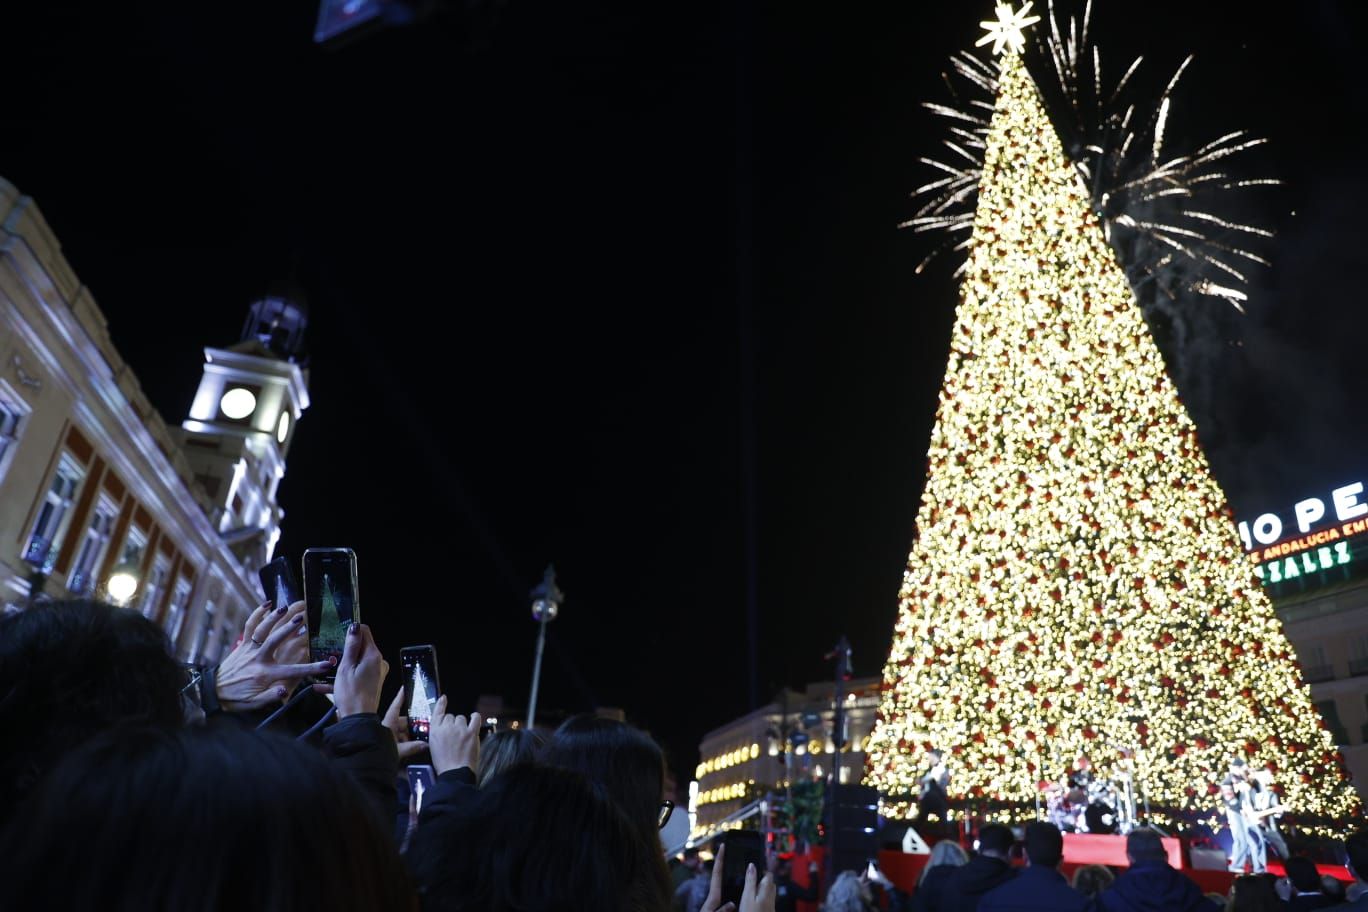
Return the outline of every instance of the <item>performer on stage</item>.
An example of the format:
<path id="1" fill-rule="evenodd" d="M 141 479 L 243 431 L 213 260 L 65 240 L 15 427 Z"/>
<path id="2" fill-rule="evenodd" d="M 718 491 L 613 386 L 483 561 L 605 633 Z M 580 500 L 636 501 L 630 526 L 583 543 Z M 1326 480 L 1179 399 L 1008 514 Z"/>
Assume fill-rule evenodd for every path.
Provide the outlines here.
<path id="1" fill-rule="evenodd" d="M 941 822 L 948 818 L 948 788 L 950 774 L 943 758 L 943 753 L 937 749 L 932 749 L 929 753 L 930 766 L 920 779 L 919 818 L 924 821 L 933 813 Z"/>
<path id="2" fill-rule="evenodd" d="M 1229 774 L 1221 783 L 1220 796 L 1232 837 L 1231 858 L 1228 870 L 1232 872 L 1244 873 L 1246 862 L 1252 862 L 1253 873 L 1263 873 L 1266 867 L 1266 846 L 1261 832 L 1251 821 L 1254 812 L 1248 775 L 1249 771 L 1245 760 L 1237 757 L 1231 761 Z"/>
<path id="3" fill-rule="evenodd" d="M 1089 757 L 1085 755 L 1080 755 L 1075 763 L 1075 767 L 1069 774 L 1069 784 L 1071 788 L 1080 788 L 1086 791 L 1094 779 L 1094 775 Z"/>
<path id="4" fill-rule="evenodd" d="M 1286 860 L 1289 856 L 1288 848 L 1285 840 L 1278 828 L 1277 821 L 1286 810 L 1273 788 L 1273 773 L 1267 766 L 1254 773 L 1251 794 L 1252 814 L 1255 824 L 1267 845 L 1272 847 L 1281 859 Z"/>

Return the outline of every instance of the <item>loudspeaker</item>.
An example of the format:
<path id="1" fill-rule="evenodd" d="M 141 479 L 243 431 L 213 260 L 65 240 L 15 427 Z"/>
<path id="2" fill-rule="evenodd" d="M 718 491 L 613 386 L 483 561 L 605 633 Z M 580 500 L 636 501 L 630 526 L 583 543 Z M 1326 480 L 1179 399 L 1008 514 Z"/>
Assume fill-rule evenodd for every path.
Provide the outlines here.
<path id="1" fill-rule="evenodd" d="M 1225 850 L 1220 848 L 1194 846 L 1189 846 L 1189 860 L 1193 869 L 1200 870 L 1224 870 L 1229 866 Z"/>
<path id="2" fill-rule="evenodd" d="M 824 824 L 826 828 L 828 852 L 833 848 L 831 875 L 834 879 L 840 872 L 848 870 L 863 872 L 868 860 L 878 858 L 878 792 L 874 787 L 855 785 L 837 785 L 834 790 L 834 809 L 832 800 L 833 796 L 829 791 L 824 808 Z"/>

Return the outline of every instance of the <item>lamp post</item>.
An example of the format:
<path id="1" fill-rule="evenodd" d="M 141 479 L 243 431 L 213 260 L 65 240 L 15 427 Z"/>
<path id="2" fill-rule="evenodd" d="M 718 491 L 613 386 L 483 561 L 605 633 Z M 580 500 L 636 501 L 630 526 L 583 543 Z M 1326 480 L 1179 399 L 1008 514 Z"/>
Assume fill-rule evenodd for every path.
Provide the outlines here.
<path id="1" fill-rule="evenodd" d="M 852 650 L 847 637 L 842 635 L 834 649 L 824 657 L 835 662 L 832 725 L 832 741 L 835 746 L 829 797 L 829 826 L 826 843 L 826 870 L 825 887 L 829 889 L 838 870 L 836 858 L 839 826 L 838 818 L 842 793 L 840 779 L 842 760 L 841 755 L 846 742 L 846 730 L 844 684 L 852 679 L 853 671 L 851 662 Z"/>
<path id="2" fill-rule="evenodd" d="M 531 607 L 532 616 L 539 626 L 530 696 L 528 706 L 526 726 L 529 730 L 534 729 L 540 676 L 547 624 L 558 616 L 560 606 L 564 599 L 564 594 L 556 584 L 554 566 L 548 565 L 541 583 L 531 591 L 530 595 L 533 600 Z"/>

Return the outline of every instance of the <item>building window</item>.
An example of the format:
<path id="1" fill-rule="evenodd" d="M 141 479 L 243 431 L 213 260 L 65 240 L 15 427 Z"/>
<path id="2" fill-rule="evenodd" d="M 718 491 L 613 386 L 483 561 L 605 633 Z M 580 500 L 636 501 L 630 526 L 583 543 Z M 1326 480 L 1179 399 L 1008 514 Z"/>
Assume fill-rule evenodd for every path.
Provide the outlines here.
<path id="1" fill-rule="evenodd" d="M 78 551 L 68 583 L 68 590 L 74 594 L 84 594 L 94 590 L 94 575 L 108 545 L 117 513 L 117 505 L 106 496 L 101 495 Z"/>
<path id="2" fill-rule="evenodd" d="M 1304 678 L 1307 683 L 1314 683 L 1333 680 L 1335 676 L 1334 671 L 1327 658 L 1324 647 L 1320 645 L 1312 645 L 1304 648 L 1302 659 L 1303 673 Z"/>
<path id="3" fill-rule="evenodd" d="M 135 571 L 141 568 L 148 539 L 147 533 L 136 527 L 130 526 L 125 536 L 117 566 L 125 567 Z"/>
<path id="4" fill-rule="evenodd" d="M 63 453 L 46 492 L 26 548 L 24 559 L 45 573 L 51 573 L 64 529 L 63 525 L 72 507 L 83 473 L 76 461 Z"/>
<path id="5" fill-rule="evenodd" d="M 21 426 L 27 414 L 27 409 L 23 407 L 22 401 L 7 391 L 4 386 L 0 384 L 0 476 L 2 476 L 8 463 L 8 459 L 17 447 Z"/>
<path id="6" fill-rule="evenodd" d="M 159 554 L 154 562 L 148 577 L 142 588 L 141 605 L 141 612 L 145 617 L 152 618 L 155 612 L 166 583 L 166 577 L 169 571 L 169 560 L 165 557 Z"/>
<path id="7" fill-rule="evenodd" d="M 176 582 L 168 608 L 165 626 L 169 634 L 173 647 L 179 640 L 183 625 L 185 614 L 185 608 L 189 600 L 192 587 L 190 581 L 184 578 L 179 578 Z"/>
<path id="8" fill-rule="evenodd" d="M 1360 634 L 1354 638 L 1351 644 L 1349 667 L 1351 675 L 1360 675 L 1368 673 L 1368 634 Z"/>

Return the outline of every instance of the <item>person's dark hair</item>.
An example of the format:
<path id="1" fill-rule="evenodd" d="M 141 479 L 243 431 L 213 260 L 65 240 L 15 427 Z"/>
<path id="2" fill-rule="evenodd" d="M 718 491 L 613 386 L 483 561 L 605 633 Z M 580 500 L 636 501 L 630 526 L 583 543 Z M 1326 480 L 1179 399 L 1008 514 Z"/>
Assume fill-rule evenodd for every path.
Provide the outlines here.
<path id="1" fill-rule="evenodd" d="M 656 887 L 662 904 L 668 907 L 670 898 L 669 874 L 663 860 L 658 823 L 664 789 L 665 761 L 661 748 L 648 734 L 625 723 L 588 714 L 582 714 L 570 718 L 560 725 L 541 752 L 544 764 L 578 772 L 585 776 L 623 811 L 642 845 L 649 848 L 654 863 Z"/>
<path id="2" fill-rule="evenodd" d="M 541 735 L 530 729 L 497 731 L 485 739 L 481 745 L 477 780 L 479 787 L 485 787 L 490 780 L 515 765 L 535 762 L 545 742 Z"/>
<path id="3" fill-rule="evenodd" d="M 1084 897 L 1090 899 L 1094 898 L 1114 882 L 1115 876 L 1111 870 L 1104 865 L 1092 864 L 1080 867 L 1075 871 L 1072 882 L 1072 887 Z"/>
<path id="4" fill-rule="evenodd" d="M 1319 873 L 1314 863 L 1307 856 L 1293 855 L 1285 860 L 1284 865 L 1287 878 L 1298 892 L 1322 892 L 1322 886 Z"/>
<path id="5" fill-rule="evenodd" d="M 384 831 L 353 781 L 315 750 L 294 740 L 227 726 L 175 730 L 112 729 L 74 752 L 48 775 L 0 841 L 9 874 L 0 880 L 0 908 L 36 908 L 32 899 L 45 896 L 44 909 L 194 909 L 209 912 L 249 909 L 266 912 L 313 908 L 347 911 L 416 909 L 416 901 L 391 836 Z"/>
<path id="6" fill-rule="evenodd" d="M 3 821 L 17 802 L 61 757 L 100 732 L 117 725 L 138 725 L 171 729 L 185 724 L 181 691 L 189 680 L 186 670 L 172 655 L 167 637 L 157 625 L 136 612 L 95 601 L 77 600 L 43 603 L 0 620 L 0 730 L 8 733 L 0 750 L 0 816 Z"/>
<path id="7" fill-rule="evenodd" d="M 1368 882 L 1368 829 L 1360 829 L 1349 835 L 1345 841 L 1345 846 L 1349 865 L 1358 880 Z"/>
<path id="8" fill-rule="evenodd" d="M 1140 827 L 1127 834 L 1126 841 L 1126 851 L 1129 856 L 1136 861 L 1151 862 L 1166 862 L 1168 857 L 1162 842 L 1162 836 L 1156 831 L 1147 827 Z"/>
<path id="9" fill-rule="evenodd" d="M 1346 888 L 1344 883 L 1333 875 L 1329 874 L 1321 875 L 1322 892 L 1333 899 L 1344 901 L 1346 894 Z"/>
<path id="10" fill-rule="evenodd" d="M 653 863 L 660 857 L 659 845 L 644 846 L 624 813 L 580 773 L 531 764 L 512 767 L 478 792 L 463 813 L 425 821 L 415 835 L 415 849 L 411 856 L 423 887 L 425 912 L 569 912 L 586 908 L 614 912 L 660 911 L 669 908 L 668 898 L 657 895 Z"/>
<path id="11" fill-rule="evenodd" d="M 622 722 L 583 713 L 568 719 L 554 733 L 542 754 L 546 764 L 580 772 L 605 791 L 622 809 L 635 826 L 658 842 L 658 818 L 664 787 L 665 762 L 661 749 L 649 735 Z"/>
<path id="12" fill-rule="evenodd" d="M 1010 828 L 1002 824 L 987 824 L 980 829 L 978 835 L 978 850 L 981 855 L 990 852 L 999 853 L 1005 858 L 1011 850 L 1015 842 L 1015 836 Z"/>
<path id="13" fill-rule="evenodd" d="M 1034 821 L 1027 825 L 1024 836 L 1025 851 L 1031 865 L 1050 868 L 1057 867 L 1062 860 L 1063 846 L 1062 833 L 1053 823 L 1042 821 Z"/>
<path id="14" fill-rule="evenodd" d="M 1288 907 L 1278 896 L 1270 882 L 1261 876 L 1252 874 L 1244 874 L 1236 877 L 1233 881 L 1229 897 L 1225 906 L 1226 912 L 1280 912 Z"/>

